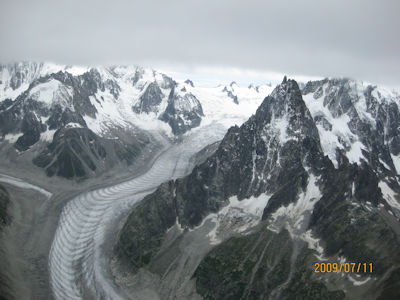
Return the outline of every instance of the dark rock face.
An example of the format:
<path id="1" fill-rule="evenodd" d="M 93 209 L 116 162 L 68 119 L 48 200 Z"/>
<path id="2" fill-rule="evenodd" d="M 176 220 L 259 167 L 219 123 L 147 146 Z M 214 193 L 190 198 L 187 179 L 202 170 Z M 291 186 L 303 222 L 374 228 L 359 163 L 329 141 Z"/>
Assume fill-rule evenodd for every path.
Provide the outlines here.
<path id="1" fill-rule="evenodd" d="M 192 81 L 188 79 L 184 82 L 187 84 L 191 86 L 192 87 L 194 87 L 194 85 Z"/>
<path id="2" fill-rule="evenodd" d="M 120 238 L 119 245 L 119 250 L 122 257 L 131 263 L 133 268 L 137 269 L 149 263 L 151 259 L 160 247 L 165 231 L 175 223 L 176 217 L 176 203 L 172 197 L 174 186 L 173 182 L 169 182 L 161 185 L 151 197 L 146 198 L 146 204 L 138 207 L 130 217 Z M 135 238 L 131 239 L 133 235 Z"/>
<path id="3" fill-rule="evenodd" d="M 118 99 L 121 91 L 121 89 L 117 82 L 113 80 L 107 79 L 105 82 L 105 87 L 108 89 L 115 99 Z"/>
<path id="4" fill-rule="evenodd" d="M 329 170 L 323 174 L 322 198 L 316 203 L 311 217 L 309 226 L 326 242 L 325 252 L 328 257 L 340 254 L 346 257 L 351 261 L 374 261 L 374 274 L 380 276 L 387 272 L 392 264 L 400 263 L 398 232 L 398 224 L 390 226 L 387 219 L 377 207 L 381 206 L 388 210 L 393 210 L 383 199 L 381 190 L 378 186 L 379 178 L 366 163 L 357 166 L 346 162 L 340 166 L 338 170 Z"/>
<path id="5" fill-rule="evenodd" d="M 160 88 L 157 84 L 156 82 L 151 82 L 148 86 L 145 91 L 140 98 L 138 103 L 133 107 L 133 110 L 137 113 L 143 113 L 158 112 L 159 106 L 158 108 L 159 105 L 162 101 L 162 92 Z"/>
<path id="6" fill-rule="evenodd" d="M 212 155 L 216 152 L 220 143 L 221 142 L 215 142 L 215 143 L 208 145 L 201 150 L 192 157 L 191 160 L 194 164 L 195 165 L 199 165 L 203 163 Z"/>
<path id="7" fill-rule="evenodd" d="M 0 229 L 1 231 L 2 227 L 8 225 L 10 222 L 11 221 L 9 216 L 7 212 L 7 208 L 9 204 L 10 200 L 9 195 L 6 189 L 1 185 L 0 186 Z"/>
<path id="8" fill-rule="evenodd" d="M 56 175 L 69 178 L 86 176 L 90 171 L 96 171 L 96 166 L 93 159 L 97 158 L 98 159 L 105 158 L 106 154 L 105 150 L 94 133 L 87 129 L 79 128 L 77 129 L 63 129 L 56 132 L 52 143 L 39 155 L 33 160 L 34 164 L 45 169 L 48 176 Z"/>
<path id="9" fill-rule="evenodd" d="M 18 149 L 26 149 L 38 141 L 41 132 L 45 131 L 45 127 L 40 128 L 38 124 L 38 117 L 48 118 L 46 122 L 50 130 L 62 128 L 68 123 L 73 122 L 86 126 L 83 116 L 87 115 L 94 118 L 96 114 L 96 109 L 91 103 L 89 97 L 95 93 L 102 87 L 97 71 L 92 70 L 80 76 L 75 77 L 68 73 L 60 72 L 43 77 L 32 82 L 28 90 L 16 98 L 16 100 L 0 110 L 0 124 L 3 134 L 21 132 L 25 133 L 27 125 L 28 125 L 32 137 L 22 137 L 21 142 L 16 145 Z M 61 86 L 60 89 L 53 92 L 53 101 L 50 106 L 46 105 L 42 102 L 34 101 L 31 91 L 38 86 L 52 81 L 58 82 Z"/>
<path id="10" fill-rule="evenodd" d="M 0 262 L 0 299 L 15 299 L 12 283 L 10 279 L 10 275 L 8 271 L 10 267 L 9 263 L 6 259 L 6 251 L 4 248 L 5 243 L 1 239 L 3 238 L 2 231 L 5 227 L 11 223 L 11 218 L 8 213 L 8 208 L 10 201 L 10 196 L 6 189 L 0 184 L 0 254 L 2 258 Z"/>
<path id="11" fill-rule="evenodd" d="M 231 99 L 232 98 L 235 104 L 239 104 L 238 97 L 236 95 L 232 95 L 234 94 L 230 91 L 229 90 L 228 95 Z"/>
<path id="12" fill-rule="evenodd" d="M 232 99 L 235 104 L 239 104 L 238 98 L 237 96 L 233 94 L 232 90 L 228 90 L 227 87 L 224 87 L 223 92 L 226 92 L 229 98 L 230 97 Z M 233 83 L 231 83 L 230 87 L 232 87 Z"/>
<path id="13" fill-rule="evenodd" d="M 170 89 L 174 88 L 177 84 L 173 79 L 163 74 L 162 73 L 163 82 L 162 80 L 161 87 L 165 89 Z"/>
<path id="14" fill-rule="evenodd" d="M 324 249 L 323 256 L 336 263 L 338 257 L 344 257 L 349 261 L 373 262 L 375 270 L 372 277 L 386 280 L 361 287 L 356 293 L 382 298 L 386 296 L 398 297 L 398 269 L 400 265 L 400 226 L 398 222 L 400 211 L 386 201 L 379 183 L 383 181 L 398 194 L 400 190 L 394 167 L 382 168 L 378 160 L 385 156 L 389 163 L 388 144 L 393 139 L 384 136 L 387 130 L 380 130 L 378 123 L 373 131 L 365 124 L 354 104 L 352 88 L 346 80 L 337 82 L 329 88 L 330 93 L 325 103 L 333 115 L 352 114 L 350 126 L 372 153 L 363 155 L 368 158 L 358 164 L 351 164 L 346 155 L 346 149 L 337 149 L 337 168 L 322 150 L 318 125 L 325 125 L 327 131 L 332 127 L 321 118 L 313 118 L 304 101 L 297 83 L 286 79 L 264 101 L 253 116 L 240 127 L 232 127 L 221 142 L 217 150 L 203 163 L 194 168 L 191 174 L 184 178 L 166 183 L 159 187 L 155 193 L 146 197 L 130 215 L 122 231 L 117 247 L 118 256 L 131 264 L 134 271 L 147 266 L 154 256 L 160 257 L 164 238 L 168 229 L 177 222 L 184 228 L 194 228 L 200 225 L 206 216 L 219 211 L 226 206 L 230 197 L 235 195 L 239 200 L 265 194 L 270 195 L 260 223 L 247 235 L 238 235 L 222 242 L 203 258 L 193 276 L 196 281 L 197 292 L 206 299 L 256 299 L 263 298 L 286 299 L 341 299 L 354 296 L 354 288 L 344 292 L 336 280 L 342 281 L 347 279 L 320 278 L 313 273 L 314 263 L 318 261 L 313 251 L 302 236 L 307 232 L 312 232 Z M 324 94 L 323 82 L 306 84 L 303 92 L 313 91 L 316 100 Z M 307 198 L 314 185 L 318 192 L 316 198 Z M 297 206 L 305 196 L 308 204 Z M 284 215 L 279 212 L 283 207 L 290 211 Z M 370 274 L 360 274 L 364 281 Z M 398 125 L 400 120 L 391 121 Z M 303 209 L 311 204 L 311 208 Z"/>
<path id="15" fill-rule="evenodd" d="M 24 115 L 24 117 L 22 121 L 22 125 L 21 129 L 24 134 L 20 137 L 19 137 L 15 145 L 16 148 L 21 151 L 27 150 L 27 149 L 38 141 L 40 137 L 40 133 L 46 130 L 46 125 L 42 124 L 36 117 L 34 113 L 30 112 Z"/>
<path id="16" fill-rule="evenodd" d="M 126 144 L 121 141 L 110 140 L 104 139 L 99 137 L 90 130 L 86 128 L 65 128 L 57 131 L 54 136 L 53 142 L 46 147 L 33 161 L 34 164 L 45 169 L 48 176 L 56 175 L 68 178 L 83 177 L 87 177 L 96 173 L 98 169 L 103 170 L 111 167 L 121 161 L 124 161 L 129 166 L 139 154 L 143 145 L 139 142 L 132 142 L 132 144 Z"/>
<path id="17" fill-rule="evenodd" d="M 196 127 L 200 125 L 201 121 L 201 117 L 204 116 L 203 111 L 201 105 L 199 101 L 193 94 L 185 92 L 183 95 L 175 92 L 175 88 L 172 88 L 168 99 L 168 103 L 167 107 L 165 111 L 160 117 L 161 120 L 166 122 L 171 126 L 172 131 L 175 135 L 179 135 L 184 133 L 191 129 Z"/>
<path id="18" fill-rule="evenodd" d="M 13 103 L 11 99 L 5 99 L 4 101 L 0 103 L 0 111 L 4 111 L 5 110 L 13 104 L 11 103 Z"/>
<path id="19" fill-rule="evenodd" d="M 97 91 L 99 89 L 104 91 L 104 87 L 102 84 L 100 74 L 95 69 L 91 69 L 89 72 L 85 73 L 77 78 L 73 78 L 72 83 L 74 90 L 73 103 L 75 110 L 79 112 L 82 115 L 87 115 L 95 119 L 96 109 L 90 101 L 89 96 L 94 95 Z"/>
<path id="20" fill-rule="evenodd" d="M 284 283 L 290 272 L 290 258 L 293 247 L 288 231 L 283 231 L 278 235 L 272 234 L 268 231 L 265 231 L 260 234 L 252 234 L 241 238 L 237 237 L 232 238 L 222 245 L 217 247 L 210 252 L 197 269 L 194 275 L 197 279 L 196 284 L 198 292 L 206 299 L 241 299 L 247 297 L 254 298 L 267 297 L 272 290 L 272 288 Z M 259 266 L 255 277 L 253 273 L 253 268 L 257 265 Z M 225 277 L 226 284 L 221 285 L 221 277 Z M 268 256 L 263 256 L 263 251 L 268 252 Z M 274 264 L 272 268 L 267 267 L 270 263 Z M 252 286 L 247 285 L 252 280 Z"/>
<path id="21" fill-rule="evenodd" d="M 53 109 L 53 113 L 52 114 L 49 118 L 47 122 L 48 125 L 50 130 L 58 129 L 63 127 L 70 123 L 75 123 L 79 124 L 84 127 L 86 127 L 86 123 L 82 116 L 73 112 L 69 109 L 64 109 L 59 105 L 55 105 Z"/>
<path id="22" fill-rule="evenodd" d="M 345 295 L 343 291 L 328 291 L 324 284 L 311 278 L 311 272 L 306 269 L 312 257 L 311 252 L 303 249 L 298 257 L 296 273 L 292 274 L 291 259 L 296 246 L 285 229 L 278 234 L 266 230 L 262 231 L 241 237 L 233 237 L 215 248 L 206 256 L 197 269 L 194 275 L 196 279 L 196 286 L 198 293 L 206 299 L 262 299 L 273 297 L 280 299 L 343 299 Z"/>

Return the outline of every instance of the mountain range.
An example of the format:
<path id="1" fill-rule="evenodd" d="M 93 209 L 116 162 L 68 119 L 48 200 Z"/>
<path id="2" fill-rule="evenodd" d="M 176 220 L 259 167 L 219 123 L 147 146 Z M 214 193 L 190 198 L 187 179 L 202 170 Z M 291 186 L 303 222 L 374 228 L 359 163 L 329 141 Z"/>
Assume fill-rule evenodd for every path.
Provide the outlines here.
<path id="1" fill-rule="evenodd" d="M 400 292 L 400 94 L 381 87 L 346 78 L 329 78 L 301 83 L 285 77 L 280 84 L 242 87 L 234 82 L 226 86 L 202 87 L 190 80 L 178 81 L 154 70 L 133 66 L 91 67 L 65 66 L 47 63 L 25 62 L 0 66 L 0 154 L 3 158 L 0 167 L 8 170 L 14 166 L 16 174 L 37 174 L 41 180 L 81 185 L 85 181 L 91 189 L 95 189 L 98 178 L 111 178 L 118 173 L 136 176 L 131 181 L 64 199 L 56 193 L 49 198 L 57 208 L 51 213 L 60 219 L 52 246 L 45 249 L 50 258 L 43 269 L 50 268 L 53 295 L 57 298 L 91 295 L 95 298 L 113 298 L 112 290 L 89 265 L 100 255 L 94 249 L 107 248 L 107 280 L 123 295 L 139 299 L 399 299 Z M 315 263 L 341 263 L 372 263 L 373 272 L 315 273 Z M 14 195 L 0 186 L 0 232 L 14 222 L 7 212 Z M 113 216 L 116 220 L 111 239 L 99 246 L 97 228 L 112 227 Z M 1 290 L 9 296 L 12 278 L 0 270 Z M 90 282 L 66 289 L 62 283 L 76 284 L 77 280 Z M 120 205 L 121 198 L 131 204 Z M 71 237 L 81 242 L 76 246 Z"/>
<path id="2" fill-rule="evenodd" d="M 225 299 L 396 299 L 399 295 L 400 254 L 399 225 L 400 212 L 399 195 L 400 191 L 398 165 L 399 96 L 347 79 L 327 79 L 307 83 L 301 91 L 296 81 L 284 79 L 264 100 L 253 116 L 241 126 L 231 127 L 215 151 L 186 177 L 164 183 L 154 193 L 149 195 L 133 210 L 121 232 L 116 249 L 117 256 L 122 263 L 131 265 L 129 272 L 135 274 L 134 281 L 151 281 L 153 288 L 167 299 L 183 298 Z M 314 263 L 341 263 L 346 262 L 373 263 L 374 273 L 322 274 L 314 273 Z M 132 293 L 144 287 L 139 285 Z"/>
<path id="3" fill-rule="evenodd" d="M 71 67 L 45 63 L 24 62 L 0 66 L 0 134 L 2 141 L 10 143 L 20 156 L 20 160 L 28 156 L 27 163 L 43 168 L 48 176 L 56 175 L 68 178 L 83 178 L 95 176 L 103 173 L 116 165 L 131 165 L 149 143 L 157 144 L 150 132 L 166 135 L 170 138 L 181 136 L 190 130 L 203 124 L 217 120 L 228 108 L 234 117 L 248 117 L 247 112 L 243 113 L 241 108 L 247 104 L 256 105 L 262 100 L 260 89 L 268 89 L 268 86 L 255 89 L 240 88 L 242 105 L 235 101 L 237 107 L 227 104 L 223 111 L 213 112 L 219 105 L 209 104 L 211 97 L 218 98 L 221 106 L 232 100 L 232 86 L 227 94 L 224 88 L 218 89 L 196 88 L 190 80 L 179 83 L 167 76 L 153 70 L 136 67 Z"/>

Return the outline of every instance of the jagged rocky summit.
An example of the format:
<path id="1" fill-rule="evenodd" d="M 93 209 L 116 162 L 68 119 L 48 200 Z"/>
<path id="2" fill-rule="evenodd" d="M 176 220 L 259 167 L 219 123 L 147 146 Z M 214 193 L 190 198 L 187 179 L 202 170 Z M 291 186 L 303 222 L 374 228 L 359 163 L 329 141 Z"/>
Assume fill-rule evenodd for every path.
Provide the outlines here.
<path id="1" fill-rule="evenodd" d="M 154 193 L 149 195 L 133 210 L 121 232 L 116 249 L 117 256 L 135 277 L 150 273 L 155 291 L 166 298 L 181 297 L 196 294 L 206 299 L 256 299 L 261 298 L 284 299 L 342 299 L 346 298 L 393 299 L 400 296 L 400 222 L 398 131 L 400 127 L 399 108 L 399 95 L 346 79 L 328 79 L 307 83 L 301 91 L 296 81 L 285 78 L 263 102 L 252 117 L 241 126 L 231 127 L 217 148 L 206 160 L 195 167 L 190 175 L 161 185 Z M 316 262 L 352 262 L 373 263 L 374 273 L 324 274 L 314 272 Z"/>

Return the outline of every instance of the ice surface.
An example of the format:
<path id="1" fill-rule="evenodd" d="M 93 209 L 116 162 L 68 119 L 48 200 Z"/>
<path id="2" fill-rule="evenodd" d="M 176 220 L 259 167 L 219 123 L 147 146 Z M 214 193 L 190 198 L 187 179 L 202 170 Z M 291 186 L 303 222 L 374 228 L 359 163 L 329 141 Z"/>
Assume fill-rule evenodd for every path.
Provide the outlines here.
<path id="1" fill-rule="evenodd" d="M 380 181 L 379 184 L 379 186 L 382 192 L 384 198 L 390 206 L 395 208 L 399 210 L 400 212 L 400 204 L 398 200 L 396 200 L 400 198 L 384 181 Z"/>
<path id="2" fill-rule="evenodd" d="M 254 114 L 261 103 L 269 94 L 273 89 L 273 87 L 265 87 L 258 93 L 255 89 L 241 88 L 236 86 L 235 92 L 236 92 L 239 100 L 239 104 L 235 104 L 232 99 L 225 93 L 221 87 L 210 88 L 208 87 L 197 87 L 193 88 L 186 84 L 188 91 L 193 93 L 200 102 L 202 106 L 204 114 L 205 115 L 202 120 L 201 126 L 215 122 L 219 122 L 226 128 L 236 125 L 240 126 L 242 124 L 253 114 Z"/>
<path id="3" fill-rule="evenodd" d="M 85 286 L 93 292 L 96 298 L 107 299 L 121 299 L 117 287 L 107 278 L 111 275 L 106 273 L 108 269 L 101 247 L 104 241 L 104 236 L 113 220 L 120 218 L 121 214 L 131 209 L 134 204 L 143 199 L 145 195 L 153 191 L 161 183 L 187 174 L 191 169 L 189 162 L 190 157 L 208 144 L 220 140 L 225 133 L 224 127 L 215 123 L 195 130 L 185 135 L 184 141 L 179 144 L 171 145 L 165 141 L 161 141 L 166 147 L 152 165 L 151 169 L 144 174 L 126 182 L 92 191 L 80 195 L 70 200 L 63 209 L 50 252 L 49 259 L 49 265 L 51 286 L 56 299 L 82 299 L 81 286 Z"/>

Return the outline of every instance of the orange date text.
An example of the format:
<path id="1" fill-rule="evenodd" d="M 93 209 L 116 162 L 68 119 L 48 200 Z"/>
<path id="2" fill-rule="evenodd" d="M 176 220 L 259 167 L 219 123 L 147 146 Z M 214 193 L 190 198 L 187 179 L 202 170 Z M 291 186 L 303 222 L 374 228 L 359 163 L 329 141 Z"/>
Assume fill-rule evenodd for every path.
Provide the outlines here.
<path id="1" fill-rule="evenodd" d="M 315 263 L 314 266 L 314 272 L 317 273 L 343 273 L 341 272 L 348 273 L 372 273 L 373 271 L 373 263 L 360 263 L 351 262 L 347 263 Z"/>

